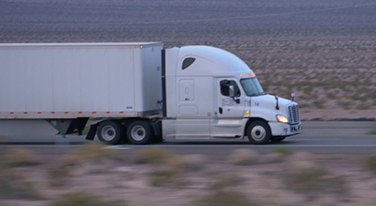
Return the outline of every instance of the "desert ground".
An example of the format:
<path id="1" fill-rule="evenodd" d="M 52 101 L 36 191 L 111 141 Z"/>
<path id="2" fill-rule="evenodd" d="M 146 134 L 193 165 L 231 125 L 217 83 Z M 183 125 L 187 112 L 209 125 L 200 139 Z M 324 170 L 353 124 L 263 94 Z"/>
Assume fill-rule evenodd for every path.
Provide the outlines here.
<path id="1" fill-rule="evenodd" d="M 287 147 L 276 147 L 273 153 L 260 155 L 250 149 L 238 149 L 227 155 L 180 155 L 172 154 L 169 150 L 156 147 L 146 148 L 132 155 L 123 150 L 112 149 L 98 143 L 91 143 L 75 149 L 65 155 L 57 157 L 45 156 L 39 156 L 29 150 L 17 148 L 10 149 L 7 153 L 2 155 L 0 165 L 1 169 L 0 178 L 0 205 L 9 206 L 72 206 L 85 205 L 89 206 L 106 205 L 145 206 L 173 205 L 180 206 L 225 206 L 229 205 L 244 206 L 256 205 L 261 206 L 298 206 L 302 205 L 323 206 L 339 205 L 350 206 L 370 206 L 375 204 L 376 186 L 376 156 L 326 156 L 314 155 L 304 152 L 291 153 Z"/>
<path id="2" fill-rule="evenodd" d="M 305 120 L 318 119 L 374 119 L 376 115 L 376 75 L 376 5 L 372 0 L 350 1 L 334 0 L 330 1 L 322 0 L 313 1 L 305 0 L 297 2 L 293 0 L 250 1 L 236 0 L 232 1 L 216 0 L 191 1 L 187 0 L 174 1 L 168 0 L 126 0 L 98 1 L 78 0 L 45 1 L 39 0 L 1 0 L 0 5 L 0 43 L 35 42 L 106 42 L 159 41 L 164 42 L 166 47 L 201 44 L 215 46 L 232 52 L 244 60 L 256 73 L 266 92 L 288 98 L 293 91 L 297 95 L 296 100 L 300 105 L 301 119 Z"/>

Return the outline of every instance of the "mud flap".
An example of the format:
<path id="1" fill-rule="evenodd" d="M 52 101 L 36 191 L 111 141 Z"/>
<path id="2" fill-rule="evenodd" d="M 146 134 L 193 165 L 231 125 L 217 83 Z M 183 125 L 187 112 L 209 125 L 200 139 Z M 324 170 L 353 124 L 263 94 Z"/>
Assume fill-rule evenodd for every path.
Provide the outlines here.
<path id="1" fill-rule="evenodd" d="M 86 137 L 86 140 L 94 140 L 95 135 L 97 130 L 97 125 L 90 125 L 90 129 Z"/>

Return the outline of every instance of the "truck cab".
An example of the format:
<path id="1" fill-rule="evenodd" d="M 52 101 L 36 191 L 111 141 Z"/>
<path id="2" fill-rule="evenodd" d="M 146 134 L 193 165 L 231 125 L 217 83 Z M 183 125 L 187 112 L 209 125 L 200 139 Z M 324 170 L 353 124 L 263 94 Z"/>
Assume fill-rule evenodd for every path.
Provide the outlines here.
<path id="1" fill-rule="evenodd" d="M 256 144 L 263 144 L 271 141 L 279 142 L 288 136 L 299 134 L 301 125 L 298 106 L 296 102 L 275 96 L 265 94 L 255 74 L 240 58 L 229 52 L 218 48 L 207 46 L 183 46 L 185 47 L 165 49 L 162 60 L 162 85 L 164 108 L 162 126 L 164 139 L 205 139 L 228 138 L 243 138 L 247 136 L 250 142 Z"/>

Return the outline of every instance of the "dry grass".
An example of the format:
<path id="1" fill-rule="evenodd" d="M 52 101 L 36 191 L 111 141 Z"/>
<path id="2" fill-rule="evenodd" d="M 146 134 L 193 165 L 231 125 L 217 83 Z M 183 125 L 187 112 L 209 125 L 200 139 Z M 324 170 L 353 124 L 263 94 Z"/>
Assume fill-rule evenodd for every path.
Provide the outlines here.
<path id="1" fill-rule="evenodd" d="M 106 144 L 99 142 L 91 142 L 83 145 L 69 153 L 65 155 L 61 158 L 61 166 L 77 165 L 78 164 L 85 161 L 92 161 L 97 162 L 102 160 L 105 159 L 114 157 L 120 154 L 121 152 L 120 150 L 112 149 L 108 148 Z"/>
<path id="2" fill-rule="evenodd" d="M 373 155 L 366 157 L 366 159 L 365 159 L 363 164 L 366 169 L 376 174 L 376 155 Z"/>
<path id="3" fill-rule="evenodd" d="M 101 206 L 108 205 L 115 206 L 124 206 L 129 205 L 121 201 L 113 201 L 103 200 L 94 195 L 87 193 L 79 191 L 75 191 L 77 192 L 71 192 L 64 195 L 58 200 L 55 201 L 48 205 L 51 206 Z"/>
<path id="4" fill-rule="evenodd" d="M 238 165 L 246 165 L 257 164 L 259 161 L 259 155 L 254 151 L 250 149 L 236 149 L 229 155 L 228 160 L 231 164 Z"/>
<path id="5" fill-rule="evenodd" d="M 170 169 L 157 170 L 151 171 L 148 175 L 148 181 L 151 186 L 156 187 L 177 187 L 186 185 L 187 183 L 183 176 L 182 171 L 175 169 Z"/>
<path id="6" fill-rule="evenodd" d="M 207 195 L 200 198 L 196 201 L 193 201 L 194 205 L 201 206 L 227 206 L 231 205 L 238 206 L 254 206 L 258 205 L 257 203 L 253 202 L 250 201 L 246 196 L 239 192 L 231 191 L 224 191 L 218 190 L 220 191 L 215 191 Z"/>
<path id="7" fill-rule="evenodd" d="M 151 147 L 149 148 L 143 149 L 137 152 L 136 157 L 136 161 L 139 163 L 151 164 L 156 165 L 165 164 L 167 163 L 167 159 L 172 156 L 172 153 L 168 150 L 163 148 L 155 147 Z"/>
<path id="8" fill-rule="evenodd" d="M 291 150 L 287 147 L 276 146 L 278 147 L 274 147 L 273 150 L 275 153 L 283 154 L 284 155 L 288 155 L 292 154 Z"/>
<path id="9" fill-rule="evenodd" d="M 198 171 L 203 169 L 207 163 L 208 161 L 206 157 L 202 155 L 196 154 L 193 154 L 189 155 L 175 155 L 169 158 L 168 157 L 167 164 L 179 170 L 188 171 Z"/>
<path id="10" fill-rule="evenodd" d="M 40 164 L 40 159 L 37 154 L 32 151 L 28 149 L 20 148 L 14 148 L 10 149 L 8 154 L 4 156 L 3 164 L 5 164 L 5 166 L 14 167 L 32 166 L 35 165 Z"/>
<path id="11" fill-rule="evenodd" d="M 282 173 L 283 181 L 285 184 L 286 188 L 298 193 L 305 195 L 309 199 L 315 199 L 325 194 L 331 194 L 335 195 L 339 198 L 344 196 L 349 191 L 348 188 L 347 183 L 344 177 L 340 175 L 333 174 L 325 168 L 313 162 L 309 157 L 307 158 L 298 157 L 296 158 L 292 158 L 290 162 L 286 165 L 285 169 Z"/>

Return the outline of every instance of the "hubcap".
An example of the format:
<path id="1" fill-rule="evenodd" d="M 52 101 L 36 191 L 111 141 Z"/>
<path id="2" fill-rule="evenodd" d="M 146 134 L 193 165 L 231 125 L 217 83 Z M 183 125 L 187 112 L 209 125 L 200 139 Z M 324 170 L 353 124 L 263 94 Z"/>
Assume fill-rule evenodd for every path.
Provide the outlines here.
<path id="1" fill-rule="evenodd" d="M 134 140 L 139 141 L 143 140 L 145 137 L 146 133 L 145 129 L 141 126 L 140 126 L 136 125 L 138 126 L 133 127 L 131 131 L 131 135 Z"/>
<path id="2" fill-rule="evenodd" d="M 115 130 L 112 126 L 108 125 L 104 127 L 103 128 L 101 132 L 101 136 L 102 136 L 104 140 L 109 141 L 110 141 L 114 139 L 116 135 L 116 131 Z"/>
<path id="3" fill-rule="evenodd" d="M 251 133 L 252 138 L 256 140 L 257 141 L 261 141 L 266 136 L 266 132 L 264 128 L 265 127 L 260 126 L 256 126 L 252 128 Z"/>

